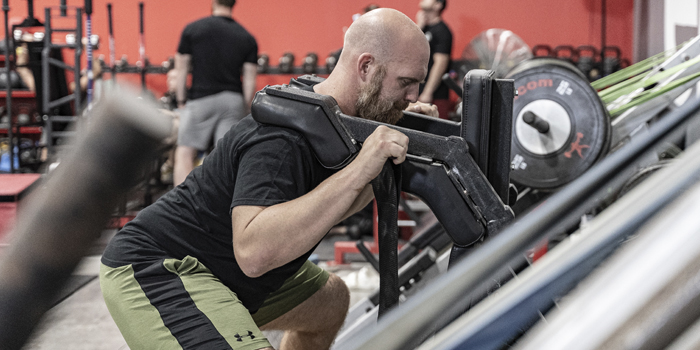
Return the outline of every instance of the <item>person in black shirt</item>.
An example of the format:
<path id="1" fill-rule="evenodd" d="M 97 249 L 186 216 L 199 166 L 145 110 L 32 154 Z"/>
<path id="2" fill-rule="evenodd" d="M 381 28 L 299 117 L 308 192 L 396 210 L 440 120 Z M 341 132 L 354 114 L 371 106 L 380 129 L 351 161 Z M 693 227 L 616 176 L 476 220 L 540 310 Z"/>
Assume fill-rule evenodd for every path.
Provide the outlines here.
<path id="1" fill-rule="evenodd" d="M 257 71 L 257 56 L 258 48 L 255 38 L 232 18 L 232 9 L 236 0 L 212 0 L 212 16 L 201 19 L 187 25 L 183 31 L 175 58 L 175 69 L 178 73 L 176 89 L 177 104 L 180 109 L 186 105 L 185 93 L 188 69 L 192 69 L 192 85 L 190 89 L 186 109 L 180 113 L 180 124 L 178 134 L 178 145 L 175 152 L 175 159 L 173 183 L 175 187 L 181 183 L 194 167 L 193 163 L 199 151 L 205 151 L 246 115 L 249 110 L 255 88 L 255 82 Z"/>
<path id="2" fill-rule="evenodd" d="M 442 76 L 449 70 L 453 40 L 452 32 L 442 19 L 441 15 L 445 8 L 447 0 L 421 0 L 419 4 L 420 9 L 417 15 L 416 22 L 422 29 L 430 45 L 430 51 L 431 55 L 429 65 L 429 71 L 427 81 L 421 85 L 421 90 L 419 101 L 426 103 L 432 103 L 436 105 L 441 118 L 447 119 L 451 108 L 449 97 L 449 89 L 442 81 Z"/>
<path id="3" fill-rule="evenodd" d="M 131 349 L 267 349 L 270 345 L 260 329 L 285 330 L 280 349 L 328 349 L 343 323 L 349 302 L 349 291 L 341 279 L 313 264 L 307 258 L 332 226 L 367 205 L 374 197 L 369 181 L 377 176 L 388 158 L 397 164 L 405 161 L 408 137 L 396 130 L 381 125 L 367 138 L 355 159 L 342 170 L 327 170 L 317 160 L 307 140 L 299 133 L 290 129 L 257 123 L 250 115 L 223 137 L 201 166 L 193 170 L 183 183 L 143 210 L 110 241 L 101 259 L 100 283 L 107 307 Z M 326 80 L 306 90 L 333 97 L 344 114 L 395 124 L 406 107 L 436 116 L 435 106 L 411 105 L 419 96 L 418 85 L 426 78 L 430 47 L 422 32 L 411 19 L 396 10 L 378 9 L 362 16 L 350 26 L 345 36 L 344 49 L 336 68 Z"/>

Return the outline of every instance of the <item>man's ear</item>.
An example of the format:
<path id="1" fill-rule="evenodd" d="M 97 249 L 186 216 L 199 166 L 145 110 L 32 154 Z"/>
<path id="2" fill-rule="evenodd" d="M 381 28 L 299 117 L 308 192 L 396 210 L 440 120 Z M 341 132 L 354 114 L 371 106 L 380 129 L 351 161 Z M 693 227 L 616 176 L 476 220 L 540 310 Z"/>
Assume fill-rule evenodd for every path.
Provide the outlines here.
<path id="1" fill-rule="evenodd" d="M 357 64 L 357 68 L 358 76 L 364 81 L 368 80 L 369 75 L 371 67 L 374 63 L 374 57 L 369 53 L 363 53 L 358 57 Z"/>

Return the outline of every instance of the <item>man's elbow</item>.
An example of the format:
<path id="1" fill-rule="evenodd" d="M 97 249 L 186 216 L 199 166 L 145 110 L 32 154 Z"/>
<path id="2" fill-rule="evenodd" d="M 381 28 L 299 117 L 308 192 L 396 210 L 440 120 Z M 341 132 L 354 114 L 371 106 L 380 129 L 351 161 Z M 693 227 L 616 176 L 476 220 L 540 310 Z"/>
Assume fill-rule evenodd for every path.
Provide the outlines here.
<path id="1" fill-rule="evenodd" d="M 244 274 L 249 277 L 254 278 L 260 277 L 271 269 L 269 265 L 270 259 L 266 258 L 263 254 L 254 252 L 250 249 L 238 249 L 234 248 L 234 255 L 239 267 Z"/>

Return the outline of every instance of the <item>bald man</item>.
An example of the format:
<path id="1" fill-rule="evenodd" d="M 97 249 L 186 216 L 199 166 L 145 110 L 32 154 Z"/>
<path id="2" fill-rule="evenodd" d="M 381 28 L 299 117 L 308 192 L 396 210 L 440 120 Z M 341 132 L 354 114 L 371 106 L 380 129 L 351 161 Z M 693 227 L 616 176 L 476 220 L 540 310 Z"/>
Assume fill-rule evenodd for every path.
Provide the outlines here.
<path id="1" fill-rule="evenodd" d="M 366 141 L 357 157 L 341 171 L 328 170 L 320 165 L 306 140 L 294 130 L 256 123 L 249 115 L 239 123 L 234 132 L 227 133 L 201 166 L 184 182 L 144 210 L 114 237 L 103 254 L 100 276 L 104 298 L 111 314 L 131 349 L 271 349 L 260 329 L 285 330 L 280 349 L 328 349 L 342 325 L 349 305 L 349 291 L 341 279 L 309 262 L 308 257 L 331 227 L 369 203 L 374 198 L 369 182 L 378 175 L 384 163 L 390 158 L 397 164 L 405 160 L 408 141 L 406 135 L 381 125 Z M 392 124 L 397 122 L 405 108 L 436 115 L 435 106 L 409 105 L 418 99 L 418 85 L 426 78 L 430 47 L 421 30 L 405 15 L 390 9 L 377 9 L 359 18 L 346 32 L 343 52 L 333 73 L 323 82 L 307 89 L 334 97 L 343 113 Z"/>

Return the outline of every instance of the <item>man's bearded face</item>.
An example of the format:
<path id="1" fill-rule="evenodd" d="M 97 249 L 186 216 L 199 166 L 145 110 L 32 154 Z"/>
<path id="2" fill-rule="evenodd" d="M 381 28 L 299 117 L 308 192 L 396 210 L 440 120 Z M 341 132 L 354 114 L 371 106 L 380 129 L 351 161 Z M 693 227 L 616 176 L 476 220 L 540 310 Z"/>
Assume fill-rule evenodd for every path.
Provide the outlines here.
<path id="1" fill-rule="evenodd" d="M 408 107 L 409 102 L 403 99 L 396 101 L 391 101 L 381 97 L 382 86 L 382 82 L 386 74 L 386 66 L 380 66 L 368 85 L 361 87 L 358 99 L 355 106 L 358 116 L 362 118 L 390 124 L 396 124 L 402 118 L 404 109 Z"/>

